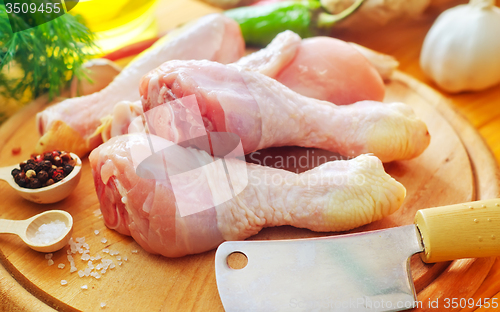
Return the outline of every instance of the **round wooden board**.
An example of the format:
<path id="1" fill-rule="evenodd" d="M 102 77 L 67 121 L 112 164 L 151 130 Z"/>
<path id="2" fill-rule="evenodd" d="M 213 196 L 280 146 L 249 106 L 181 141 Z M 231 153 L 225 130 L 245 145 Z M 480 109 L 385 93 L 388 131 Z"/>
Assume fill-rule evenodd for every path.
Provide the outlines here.
<path id="1" fill-rule="evenodd" d="M 7 311 L 21 309 L 32 311 L 48 311 L 52 307 L 64 311 L 101 311 L 100 303 L 106 303 L 106 310 L 118 311 L 223 311 L 216 287 L 214 269 L 214 251 L 173 259 L 148 254 L 129 237 L 123 236 L 106 228 L 98 212 L 99 204 L 95 194 L 89 163 L 85 158 L 82 173 L 82 178 L 77 191 L 60 203 L 42 206 L 28 202 L 21 198 L 5 183 L 0 183 L 0 218 L 24 219 L 47 209 L 65 209 L 73 215 L 75 222 L 73 237 L 85 237 L 90 247 L 90 254 L 112 259 L 118 265 L 98 279 L 91 277 L 80 278 L 77 273 L 70 273 L 65 249 L 53 254 L 54 265 L 49 266 L 43 254 L 32 251 L 16 236 L 0 235 L 0 305 Z M 391 216 L 355 230 L 360 231 L 390 227 L 412 223 L 417 209 L 499 196 L 499 177 L 497 164 L 479 135 L 467 121 L 455 112 L 437 92 L 404 74 L 396 73 L 393 80 L 387 84 L 387 101 L 407 102 L 427 124 L 432 138 L 430 147 L 417 159 L 386 164 L 386 171 L 406 186 L 408 193 L 402 208 Z M 469 298 L 474 294 L 490 270 L 495 258 L 458 260 L 451 263 L 425 265 L 415 255 L 411 262 L 415 286 L 425 310 L 427 300 L 438 298 Z M 25 160 L 30 154 L 38 138 L 35 128 L 35 112 L 43 108 L 42 98 L 0 127 L 0 167 Z M 251 158 L 253 162 L 263 162 L 266 155 L 266 165 L 288 155 L 306 157 L 312 166 L 312 159 L 321 160 L 336 156 L 325 151 L 296 148 L 281 148 L 262 151 Z M 334 233 L 318 233 L 290 227 L 267 228 L 251 239 L 272 239 L 331 235 Z M 123 263 L 119 266 L 117 258 L 101 251 L 105 248 L 118 251 Z M 83 270 L 88 262 L 80 260 L 80 255 L 74 255 L 78 269 Z M 21 153 L 15 156 L 11 149 L 21 147 Z M 57 268 L 59 262 L 66 265 L 64 269 Z M 61 280 L 68 280 L 66 287 L 60 284 Z M 82 290 L 81 285 L 88 285 L 88 290 Z"/>

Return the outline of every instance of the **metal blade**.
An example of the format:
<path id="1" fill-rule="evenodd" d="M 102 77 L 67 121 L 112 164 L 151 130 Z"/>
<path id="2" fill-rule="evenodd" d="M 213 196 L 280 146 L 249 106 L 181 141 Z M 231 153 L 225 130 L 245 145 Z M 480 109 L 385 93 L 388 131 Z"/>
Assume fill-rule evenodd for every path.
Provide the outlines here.
<path id="1" fill-rule="evenodd" d="M 423 251 L 419 232 L 414 224 L 390 229 L 331 237 L 291 240 L 251 241 L 234 241 L 222 243 L 216 251 L 215 264 L 217 285 L 224 308 L 227 312 L 240 311 L 366 311 L 399 311 L 415 307 L 417 303 L 409 270 L 409 257 L 415 253 Z M 234 252 L 242 252 L 248 259 L 247 265 L 241 269 L 233 269 L 228 266 L 227 257 Z"/>

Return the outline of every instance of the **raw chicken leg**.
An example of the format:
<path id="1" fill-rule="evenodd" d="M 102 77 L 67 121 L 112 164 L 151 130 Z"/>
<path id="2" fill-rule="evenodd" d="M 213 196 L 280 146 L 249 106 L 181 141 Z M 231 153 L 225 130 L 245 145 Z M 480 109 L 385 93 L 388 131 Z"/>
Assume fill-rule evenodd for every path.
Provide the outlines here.
<path id="1" fill-rule="evenodd" d="M 298 35 L 291 31 L 286 31 L 279 34 L 267 47 L 240 59 L 234 64 L 248 70 L 256 71 L 275 79 L 294 91 L 305 96 L 327 101 L 340 105 L 350 104 L 364 100 L 383 101 L 385 92 L 385 87 L 381 76 L 376 69 L 354 46 L 344 41 L 328 37 L 315 37 L 302 40 Z"/>
<path id="2" fill-rule="evenodd" d="M 197 213 L 182 216 L 178 207 L 179 200 L 186 200 L 198 205 L 213 201 L 221 190 L 221 185 L 228 185 L 228 175 L 224 167 L 216 166 L 213 158 L 204 151 L 190 148 L 183 148 L 159 137 L 135 133 L 114 138 L 95 149 L 89 156 L 97 194 L 106 226 L 126 235 L 130 235 L 148 252 L 161 254 L 168 257 L 176 257 L 201 252 L 212 249 L 225 240 L 240 240 L 255 234 L 265 227 L 284 225 L 307 228 L 316 231 L 341 231 L 351 229 L 382 218 L 398 209 L 405 198 L 405 188 L 384 172 L 381 162 L 374 156 L 362 155 L 352 160 L 329 162 L 301 174 L 246 163 L 234 158 L 225 160 L 226 168 L 243 164 L 244 168 L 237 179 L 231 176 L 230 182 L 234 191 L 244 182 L 249 182 L 231 199 Z M 163 160 L 168 168 L 175 171 L 190 158 L 207 163 L 201 170 L 202 174 L 196 175 L 193 170 L 186 173 L 193 181 L 188 185 L 193 195 L 180 198 L 174 191 L 172 176 L 161 178 L 161 172 L 165 172 Z M 145 169 L 136 171 L 152 153 L 151 146 L 155 147 L 156 162 Z M 169 149 L 170 158 L 161 152 Z M 172 157 L 172 148 L 176 155 Z"/>
<path id="3" fill-rule="evenodd" d="M 195 94 L 206 131 L 230 132 L 238 135 L 241 139 L 245 153 L 273 146 L 291 146 L 314 147 L 337 152 L 345 156 L 355 156 L 371 152 L 385 162 L 413 158 L 422 153 L 429 144 L 430 138 L 426 125 L 416 117 L 412 109 L 405 104 L 395 103 L 388 104 L 370 101 L 364 101 L 349 105 L 340 106 L 299 95 L 273 79 L 259 73 L 243 70 L 233 65 L 225 65 L 208 61 L 170 61 L 151 72 L 143 78 L 140 88 L 143 106 L 145 112 L 173 100 Z M 191 119 L 184 116 L 188 111 L 183 107 L 175 109 L 161 121 L 164 125 L 154 125 L 157 129 L 161 128 L 165 129 L 163 137 L 177 143 L 190 138 L 190 129 L 200 125 L 190 124 Z"/>
<path id="4" fill-rule="evenodd" d="M 396 62 L 390 57 L 382 54 L 378 54 L 371 50 L 332 38 L 320 37 L 302 40 L 297 34 L 291 31 L 284 31 L 277 36 L 267 47 L 244 57 L 232 64 L 244 69 L 259 72 L 265 75 L 276 79 L 298 93 L 315 98 L 339 104 L 349 104 L 363 100 L 382 100 L 384 96 L 384 85 L 381 79 L 382 73 L 386 78 L 391 75 Z M 138 109 L 141 104 L 136 102 L 123 102 L 115 105 L 112 116 L 103 122 L 101 134 L 104 142 L 117 135 L 126 134 L 126 130 L 133 118 L 142 114 L 142 108 Z M 363 55 L 371 59 L 370 64 L 358 51 L 363 51 Z M 378 68 L 380 75 L 376 73 L 374 65 Z M 310 52 L 314 57 L 309 56 Z"/>
<path id="5" fill-rule="evenodd" d="M 244 43 L 239 26 L 235 21 L 220 14 L 211 14 L 203 17 L 194 22 L 172 32 L 150 49 L 142 54 L 116 77 L 111 84 L 101 91 L 87 96 L 68 99 L 43 111 L 37 115 L 37 128 L 42 137 L 39 141 L 36 150 L 40 152 L 53 149 L 61 149 L 71 151 L 81 156 L 97 146 L 102 142 L 101 135 L 103 120 L 112 113 L 115 105 L 121 101 L 135 101 L 140 99 L 138 87 L 142 76 L 166 61 L 174 59 L 208 59 L 224 63 L 234 62 L 244 54 Z"/>

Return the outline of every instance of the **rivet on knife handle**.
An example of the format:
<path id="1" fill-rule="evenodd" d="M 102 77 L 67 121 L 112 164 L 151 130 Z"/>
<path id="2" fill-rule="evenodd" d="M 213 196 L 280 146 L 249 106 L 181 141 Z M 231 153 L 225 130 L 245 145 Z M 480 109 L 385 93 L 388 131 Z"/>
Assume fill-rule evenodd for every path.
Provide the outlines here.
<path id="1" fill-rule="evenodd" d="M 419 210 L 416 215 L 415 222 L 421 234 L 424 247 L 424 251 L 421 255 L 423 261 L 429 263 L 453 260 L 461 258 L 472 258 L 492 256 L 498 256 L 500 253 L 500 199 L 490 199 L 463 204 L 459 204 Z"/>

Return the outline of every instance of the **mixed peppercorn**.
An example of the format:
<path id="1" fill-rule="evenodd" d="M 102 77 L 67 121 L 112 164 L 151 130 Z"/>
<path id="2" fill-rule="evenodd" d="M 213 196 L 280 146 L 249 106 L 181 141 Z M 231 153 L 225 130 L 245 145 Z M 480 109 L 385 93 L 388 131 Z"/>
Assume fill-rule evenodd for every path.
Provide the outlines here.
<path id="1" fill-rule="evenodd" d="M 70 153 L 63 152 L 55 150 L 57 151 L 48 152 L 38 155 L 32 155 L 30 159 L 19 164 L 20 169 L 17 168 L 13 169 L 11 173 L 16 183 L 21 187 L 33 189 L 39 188 L 51 185 L 61 180 L 72 172 L 76 161 L 71 157 Z"/>

